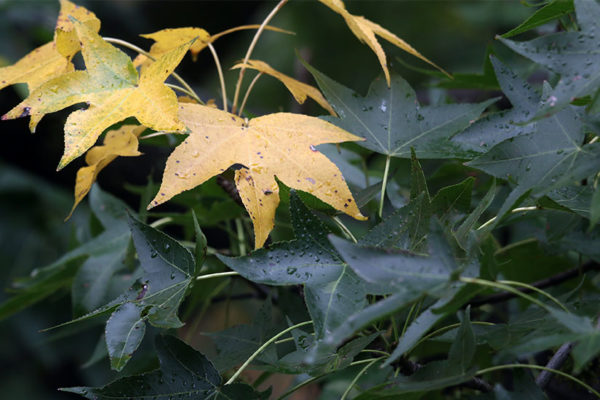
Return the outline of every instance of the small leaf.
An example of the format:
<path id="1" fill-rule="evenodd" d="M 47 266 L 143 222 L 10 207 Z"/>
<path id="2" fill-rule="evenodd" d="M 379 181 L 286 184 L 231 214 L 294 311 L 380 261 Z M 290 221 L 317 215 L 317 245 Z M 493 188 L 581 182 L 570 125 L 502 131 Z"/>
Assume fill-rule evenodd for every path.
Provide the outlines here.
<path id="1" fill-rule="evenodd" d="M 255 235 L 255 249 L 262 247 L 274 225 L 275 211 L 279 203 L 279 189 L 275 176 L 288 186 L 310 193 L 336 209 L 358 219 L 366 219 L 357 207 L 341 173 L 333 164 L 314 147 L 322 143 L 336 143 L 361 139 L 320 119 L 303 115 L 287 113 L 270 114 L 247 121 L 227 112 L 196 104 L 181 104 L 180 117 L 191 130 L 189 137 L 170 154 L 159 192 L 149 207 L 153 207 L 168 200 L 180 192 L 194 188 L 235 164 L 243 164 L 243 168 L 235 170 L 235 180 L 241 199 L 253 222 Z"/>
<path id="2" fill-rule="evenodd" d="M 352 32 L 361 42 L 367 44 L 376 55 L 384 72 L 388 86 L 390 85 L 390 77 L 385 54 L 381 46 L 377 40 L 376 35 L 381 37 L 396 46 L 414 56 L 428 63 L 441 71 L 446 75 L 450 76 L 447 72 L 423 56 L 411 46 L 393 33 L 361 16 L 356 16 L 349 13 L 346 9 L 342 0 L 318 0 L 335 12 L 341 15 Z"/>
<path id="3" fill-rule="evenodd" d="M 496 189 L 496 183 L 494 178 L 490 187 L 483 198 L 479 202 L 477 206 L 468 216 L 464 221 L 458 228 L 456 232 L 455 236 L 459 244 L 464 248 L 466 248 L 467 244 L 468 235 L 475 225 L 483 213 L 490 205 L 494 198 Z"/>
<path id="4" fill-rule="evenodd" d="M 115 159 L 119 156 L 137 156 L 141 154 L 138 150 L 138 137 L 147 128 L 137 125 L 124 125 L 120 129 L 108 131 L 104 139 L 103 145 L 96 146 L 87 151 L 85 159 L 88 166 L 80 168 L 77 173 L 75 187 L 75 201 L 70 213 L 67 218 L 68 220 L 77 206 L 90 190 L 99 173 L 103 169 Z"/>
<path id="5" fill-rule="evenodd" d="M 195 249 L 195 266 L 194 275 L 196 275 L 203 265 L 206 258 L 207 252 L 207 240 L 199 225 L 196 215 L 192 208 L 192 216 L 194 225 L 194 229 L 196 238 Z"/>
<path id="6" fill-rule="evenodd" d="M 473 357 L 475 353 L 475 338 L 470 319 L 470 308 L 465 312 L 461 313 L 461 324 L 454 340 L 450 348 L 448 359 L 448 364 L 455 372 L 462 373 L 467 372 L 472 362 Z"/>
<path id="7" fill-rule="evenodd" d="M 259 60 L 249 60 L 246 64 L 241 63 L 235 65 L 230 69 L 238 69 L 243 67 L 249 69 L 253 69 L 262 73 L 272 76 L 282 82 L 291 93 L 299 104 L 303 104 L 308 96 L 311 98 L 332 115 L 337 115 L 318 89 L 305 83 L 301 82 L 274 69 L 271 66 L 264 62 Z"/>
<path id="8" fill-rule="evenodd" d="M 133 352 L 137 349 L 143 338 L 145 333 L 145 323 L 142 314 L 143 308 L 133 303 L 125 303 L 115 310 L 107 321 L 105 334 L 106 338 L 106 343 L 111 363 L 111 368 L 117 371 L 121 371 L 132 356 Z"/>
<path id="9" fill-rule="evenodd" d="M 574 11 L 573 0 L 552 0 L 539 9 L 522 23 L 520 25 L 501 35 L 501 37 L 506 38 L 514 36 L 545 24 L 553 20 L 557 19 Z"/>

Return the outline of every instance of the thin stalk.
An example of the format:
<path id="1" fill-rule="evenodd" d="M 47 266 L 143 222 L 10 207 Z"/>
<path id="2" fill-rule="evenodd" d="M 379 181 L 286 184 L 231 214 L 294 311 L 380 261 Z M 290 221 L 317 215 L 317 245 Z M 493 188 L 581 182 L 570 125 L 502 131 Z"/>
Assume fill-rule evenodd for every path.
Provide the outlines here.
<path id="1" fill-rule="evenodd" d="M 236 229 L 237 233 L 238 245 L 240 256 L 245 256 L 246 252 L 245 235 L 241 219 L 237 218 L 235 221 Z"/>
<path id="2" fill-rule="evenodd" d="M 151 227 L 156 228 L 169 223 L 173 221 L 174 220 L 170 217 L 165 217 L 160 219 L 159 219 L 150 224 Z"/>
<path id="3" fill-rule="evenodd" d="M 153 61 L 157 59 L 146 51 L 133 44 L 126 41 L 120 39 L 107 37 L 102 38 L 107 42 L 123 46 L 139 53 L 147 57 Z M 170 74 L 182 84 L 184 88 L 190 92 L 189 94 L 197 101 L 201 104 L 205 104 L 185 80 L 174 71 Z"/>
<path id="4" fill-rule="evenodd" d="M 546 297 L 557 305 L 566 312 L 569 313 L 570 311 L 560 301 L 550 294 L 545 291 L 540 289 L 536 287 L 522 282 L 506 280 L 499 280 L 498 283 L 514 286 L 524 287 L 530 290 L 540 294 Z"/>
<path id="5" fill-rule="evenodd" d="M 321 379 L 335 371 L 331 371 L 308 379 L 296 385 L 283 394 L 276 399 L 278 400 L 282 400 L 286 398 L 292 394 L 297 390 L 311 383 Z M 358 365 L 375 361 L 376 361 L 381 359 L 385 357 L 378 358 L 374 358 L 363 360 L 356 361 L 349 364 L 351 366 Z"/>
<path id="6" fill-rule="evenodd" d="M 351 240 L 355 243 L 357 243 L 357 240 L 350 230 L 345 226 L 337 216 L 333 216 L 332 219 L 340 228 L 347 237 L 347 238 Z"/>
<path id="7" fill-rule="evenodd" d="M 438 329 L 426 335 L 419 340 L 416 344 L 412 346 L 413 350 L 415 348 L 432 337 L 439 335 L 448 331 L 455 328 L 460 327 L 461 323 L 455 323 Z M 493 326 L 497 324 L 483 321 L 472 321 L 471 323 L 472 325 Z"/>
<path id="8" fill-rule="evenodd" d="M 220 62 L 219 58 L 213 45 L 209 42 L 207 45 L 213 57 L 217 70 L 221 87 L 222 96 L 223 102 L 223 110 L 227 113 L 227 94 L 225 82 L 222 68 Z"/>
<path id="9" fill-rule="evenodd" d="M 492 287 L 514 293 L 518 296 L 523 298 L 539 306 L 548 312 L 549 310 L 548 306 L 536 299 L 508 285 L 476 278 L 460 277 L 459 280 L 463 282 L 468 283 L 477 284 L 483 286 Z"/>
<path id="10" fill-rule="evenodd" d="M 510 211 L 512 213 L 531 211 L 539 209 L 539 207 L 535 206 L 530 206 L 528 207 L 522 207 L 516 208 Z M 480 230 L 493 223 L 497 219 L 497 215 L 493 217 L 476 229 Z"/>
<path id="11" fill-rule="evenodd" d="M 250 25 L 245 25 L 239 26 L 232 28 L 226 30 L 210 36 L 213 42 L 220 37 L 231 33 L 243 30 L 257 29 L 261 26 L 257 24 L 252 24 Z M 277 32 L 295 35 L 294 32 L 272 27 L 266 27 L 264 29 L 273 30 Z"/>
<path id="12" fill-rule="evenodd" d="M 374 359 L 361 369 L 356 375 L 350 383 L 340 399 L 341 400 L 345 400 L 360 377 L 374 364 L 381 359 Z"/>
<path id="13" fill-rule="evenodd" d="M 403 337 L 405 333 L 411 318 L 413 313 L 415 310 L 417 303 L 418 302 L 414 302 L 409 310 L 408 314 L 405 320 L 402 331 L 400 335 L 400 337 Z"/>
<path id="14" fill-rule="evenodd" d="M 391 158 L 389 155 L 386 158 L 386 160 L 383 178 L 382 185 L 381 193 L 380 204 L 378 212 L 378 215 L 381 219 L 382 215 L 383 207 L 385 196 L 386 187 L 388 176 Z"/>
<path id="15" fill-rule="evenodd" d="M 486 373 L 505 369 L 520 368 L 534 369 L 546 371 L 551 372 L 564 377 L 580 385 L 600 399 L 600 393 L 593 388 L 582 381 L 573 376 L 562 371 L 546 367 L 533 364 L 506 364 L 487 368 L 477 371 L 474 375 L 482 375 Z"/>
<path id="16" fill-rule="evenodd" d="M 384 356 L 389 357 L 390 355 L 390 353 L 381 350 L 371 349 L 364 349 L 366 350 L 361 350 L 360 353 L 371 353 L 380 354 Z"/>
<path id="17" fill-rule="evenodd" d="M 249 97 L 249 95 L 255 84 L 258 80 L 263 74 L 263 72 L 259 72 L 253 79 L 250 84 L 246 91 L 239 110 L 237 115 L 241 116 L 244 109 L 247 101 Z"/>
<path id="18" fill-rule="evenodd" d="M 225 384 L 228 385 L 234 382 L 248 365 L 263 351 L 271 344 L 275 342 L 278 338 L 293 330 L 313 323 L 312 321 L 305 321 L 292 326 L 291 326 L 280 332 L 271 338 L 258 348 L 242 365 L 236 372 Z"/>
<path id="19" fill-rule="evenodd" d="M 184 88 L 180 86 L 168 83 L 165 83 L 165 85 L 172 89 L 188 95 L 191 97 L 193 97 L 193 93 Z"/>
<path id="20" fill-rule="evenodd" d="M 243 64 L 247 64 L 260 36 L 268 23 L 288 0 L 280 0 L 278 4 L 275 7 L 269 14 L 262 23 L 255 34 L 243 60 Z M 242 81 L 244 76 L 245 71 L 245 67 L 241 66 L 238 78 L 236 85 L 232 106 L 232 113 L 236 113 L 238 99 Z"/>
<path id="21" fill-rule="evenodd" d="M 234 276 L 241 275 L 237 272 L 233 271 L 229 271 L 227 272 L 223 272 L 204 275 L 203 275 L 196 277 L 196 280 L 202 280 L 216 278 L 221 277 Z"/>
<path id="22" fill-rule="evenodd" d="M 142 140 L 160 136 L 172 134 L 169 132 L 162 131 L 158 131 L 144 136 L 142 136 L 137 139 Z"/>

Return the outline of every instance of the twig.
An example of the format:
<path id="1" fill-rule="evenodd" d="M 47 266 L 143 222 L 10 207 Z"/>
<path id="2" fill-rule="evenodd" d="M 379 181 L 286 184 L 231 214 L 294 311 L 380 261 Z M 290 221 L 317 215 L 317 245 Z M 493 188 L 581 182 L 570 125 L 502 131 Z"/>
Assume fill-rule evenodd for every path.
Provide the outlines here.
<path id="1" fill-rule="evenodd" d="M 574 345 L 575 344 L 571 342 L 567 342 L 560 347 L 552 357 L 546 365 L 547 368 L 556 369 L 560 369 L 564 363 L 567 359 Z M 536 384 L 543 390 L 546 388 L 554 374 L 548 370 L 543 370 L 536 378 Z"/>
<path id="2" fill-rule="evenodd" d="M 547 278 L 535 282 L 529 285 L 540 289 L 557 285 L 580 275 L 588 271 L 600 269 L 600 264 L 593 261 L 589 261 L 580 267 L 575 267 L 571 269 Z M 476 298 L 464 306 L 470 305 L 474 307 L 480 306 L 484 304 L 491 304 L 501 302 L 515 298 L 517 294 L 510 292 L 502 292 L 479 298 Z M 533 289 L 521 288 L 517 290 L 525 294 L 533 292 Z"/>

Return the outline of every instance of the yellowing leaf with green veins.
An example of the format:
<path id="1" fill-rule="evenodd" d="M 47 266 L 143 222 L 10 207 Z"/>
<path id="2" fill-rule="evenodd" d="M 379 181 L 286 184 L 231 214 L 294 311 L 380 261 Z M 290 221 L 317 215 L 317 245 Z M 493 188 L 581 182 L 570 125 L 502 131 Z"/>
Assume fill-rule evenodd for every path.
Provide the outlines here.
<path id="1" fill-rule="evenodd" d="M 72 63 L 57 51 L 54 43 L 51 42 L 39 47 L 31 52 L 16 63 L 12 65 L 0 68 L 0 89 L 14 84 L 21 83 L 27 84 L 30 93 L 43 83 L 58 76 L 65 74 L 74 70 Z"/>
<path id="2" fill-rule="evenodd" d="M 70 113 L 65 125 L 65 152 L 58 166 L 59 170 L 94 145 L 98 137 L 106 128 L 129 117 L 135 117 L 142 125 L 158 131 L 185 132 L 186 128 L 177 117 L 177 96 L 163 82 L 173 71 L 189 48 L 191 42 L 178 47 L 162 56 L 142 73 L 140 78 L 128 56 L 105 41 L 96 33 L 80 23 L 76 23 L 75 27 L 82 45 L 82 53 L 87 69 L 66 74 L 47 82 L 31 93 L 29 97 L 1 118 L 10 119 L 31 115 L 30 128 L 33 132 L 38 122 L 45 114 L 57 111 L 77 103 L 85 102 L 89 103 L 89 108 Z"/>
<path id="3" fill-rule="evenodd" d="M 82 199 L 87 195 L 101 170 L 119 156 L 137 156 L 141 154 L 138 150 L 138 138 L 140 134 L 146 130 L 146 127 L 137 125 L 123 125 L 121 128 L 107 132 L 103 144 L 91 148 L 86 154 L 85 160 L 88 166 L 80 168 L 77 172 L 74 195 L 75 199 L 72 209 L 67 218 L 68 219 Z"/>
<path id="4" fill-rule="evenodd" d="M 299 104 L 303 104 L 307 97 L 311 98 L 328 111 L 331 115 L 335 116 L 337 115 L 333 109 L 318 89 L 312 86 L 290 77 L 272 68 L 271 66 L 264 62 L 259 60 L 248 60 L 247 64 L 240 63 L 232 67 L 233 70 L 245 66 L 245 68 L 253 69 L 265 74 L 272 76 L 281 81 L 289 90 Z"/>
<path id="5" fill-rule="evenodd" d="M 149 54 L 155 58 L 195 38 L 198 38 L 190 48 L 190 52 L 195 62 L 198 54 L 204 49 L 219 38 L 227 34 L 241 30 L 258 29 L 261 25 L 244 25 L 229 29 L 211 36 L 207 31 L 201 28 L 193 27 L 187 27 L 171 29 L 164 29 L 153 33 L 140 35 L 145 38 L 154 40 L 155 42 L 151 47 Z M 142 70 L 150 63 L 147 56 L 142 55 L 138 55 L 134 61 L 135 66 L 142 66 Z M 267 25 L 264 29 L 278 32 L 291 34 L 291 32 L 278 28 Z"/>
<path id="6" fill-rule="evenodd" d="M 80 46 L 79 39 L 75 30 L 74 24 L 69 17 L 73 17 L 78 21 L 86 25 L 91 30 L 97 33 L 100 29 L 100 21 L 94 13 L 81 6 L 79 6 L 67 0 L 60 0 L 61 8 L 57 20 L 54 37 L 54 41 L 57 51 L 64 56 L 70 59 L 80 50 Z"/>
<path id="7" fill-rule="evenodd" d="M 322 3 L 343 17 L 346 23 L 356 37 L 362 42 L 368 45 L 376 55 L 381 65 L 385 75 L 389 87 L 390 83 L 390 77 L 385 52 L 378 41 L 376 36 L 380 36 L 392 44 L 435 67 L 450 77 L 450 74 L 425 57 L 406 42 L 391 32 L 363 17 L 350 14 L 346 9 L 342 0 L 318 0 Z"/>
<path id="8" fill-rule="evenodd" d="M 320 119 L 299 114 L 277 113 L 255 118 L 248 121 L 224 111 L 200 105 L 187 103 L 180 105 L 179 117 L 191 131 L 186 140 L 178 146 L 168 158 L 160 190 L 148 208 L 153 207 L 186 190 L 192 189 L 235 164 L 245 166 L 235 172 L 235 182 L 241 198 L 253 222 L 255 234 L 255 248 L 262 247 L 273 227 L 276 207 L 279 203 L 278 186 L 275 176 L 289 187 L 310 193 L 336 209 L 358 219 L 364 220 L 340 171 L 333 163 L 315 148 L 320 144 L 364 140 Z"/>

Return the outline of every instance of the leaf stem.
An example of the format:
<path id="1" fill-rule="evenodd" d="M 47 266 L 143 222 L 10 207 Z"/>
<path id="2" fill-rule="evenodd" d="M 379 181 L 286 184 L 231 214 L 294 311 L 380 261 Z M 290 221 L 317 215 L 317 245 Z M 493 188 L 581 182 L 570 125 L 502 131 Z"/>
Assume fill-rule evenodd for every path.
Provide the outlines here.
<path id="1" fill-rule="evenodd" d="M 191 97 L 195 96 L 194 95 L 193 93 L 182 87 L 174 84 L 166 83 L 165 84 L 165 85 L 172 89 L 188 95 Z"/>
<path id="2" fill-rule="evenodd" d="M 243 61 L 242 64 L 246 65 L 261 35 L 265 28 L 268 23 L 288 0 L 280 0 L 278 4 L 274 8 L 268 15 L 262 23 L 255 34 L 249 46 Z M 236 113 L 238 99 L 242 81 L 244 76 L 245 70 L 245 66 L 241 66 L 238 78 L 236 85 L 232 106 L 232 113 Z"/>
<path id="3" fill-rule="evenodd" d="M 289 327 L 272 337 L 257 349 L 242 365 L 236 372 L 225 384 L 226 385 L 233 383 L 248 365 L 263 351 L 271 344 L 275 342 L 278 338 L 293 330 L 313 323 L 312 321 L 305 321 Z"/>
<path id="4" fill-rule="evenodd" d="M 549 312 L 549 307 L 540 301 L 531 296 L 528 295 L 506 284 L 475 278 L 461 277 L 458 279 L 462 282 L 480 285 L 481 286 L 485 286 L 492 287 L 514 293 L 514 294 L 523 298 L 539 306 L 545 310 Z"/>
<path id="5" fill-rule="evenodd" d="M 170 217 L 165 217 L 160 219 L 159 219 L 150 224 L 151 227 L 156 228 L 169 223 L 173 221 L 174 220 Z"/>
<path id="6" fill-rule="evenodd" d="M 504 280 L 499 280 L 498 283 L 510 285 L 515 286 L 523 287 L 540 294 L 548 298 L 566 312 L 570 313 L 566 306 L 553 296 L 547 292 L 534 286 L 521 282 L 516 281 Z"/>
<path id="7" fill-rule="evenodd" d="M 244 256 L 246 255 L 246 251 L 245 236 L 243 227 L 242 222 L 240 218 L 236 218 L 235 221 L 236 228 L 237 234 L 238 245 L 240 256 Z"/>
<path id="8" fill-rule="evenodd" d="M 510 213 L 514 213 L 530 211 L 537 210 L 540 208 L 536 206 L 530 206 L 528 207 L 522 207 L 516 208 L 510 211 Z M 497 219 L 496 215 L 489 220 L 482 224 L 481 226 L 476 229 L 480 230 L 493 223 Z"/>
<path id="9" fill-rule="evenodd" d="M 248 87 L 246 91 L 239 110 L 238 112 L 238 116 L 241 116 L 244 109 L 247 101 L 249 97 L 249 95 L 255 84 L 258 80 L 263 74 L 263 72 L 259 72 L 253 79 Z"/>
<path id="10" fill-rule="evenodd" d="M 533 364 L 507 364 L 503 365 L 495 366 L 483 369 L 476 372 L 475 375 L 482 375 L 486 373 L 505 369 L 520 368 L 524 368 L 541 370 L 551 372 L 569 379 L 583 387 L 591 393 L 600 399 L 600 393 L 593 388 L 577 378 L 573 376 L 562 371 L 546 367 Z"/>
<path id="11" fill-rule="evenodd" d="M 353 243 L 357 243 L 357 239 L 356 238 L 349 229 L 343 223 L 337 216 L 332 216 L 332 219 L 338 226 L 343 232 L 347 238 L 353 241 Z"/>
<path id="12" fill-rule="evenodd" d="M 167 135 L 172 134 L 169 132 L 162 131 L 158 131 L 144 136 L 142 136 L 137 139 L 142 140 L 147 139 L 155 137 Z"/>
<path id="13" fill-rule="evenodd" d="M 386 160 L 384 171 L 381 193 L 380 204 L 378 212 L 378 215 L 381 219 L 382 215 L 383 207 L 387 182 L 390 164 L 391 158 L 391 156 L 387 155 Z"/>
<path id="14" fill-rule="evenodd" d="M 220 62 L 219 58 L 213 45 L 209 42 L 207 45 L 213 57 L 217 70 L 221 87 L 222 96 L 223 100 L 223 110 L 227 113 L 227 94 L 225 82 L 222 68 Z"/>
<path id="15" fill-rule="evenodd" d="M 223 272 L 204 275 L 203 275 L 196 277 L 196 280 L 200 280 L 216 278 L 220 277 L 235 276 L 241 275 L 237 272 L 233 271 L 229 271 L 227 272 Z"/>
<path id="16" fill-rule="evenodd" d="M 107 42 L 123 46 L 139 53 L 147 57 L 153 61 L 157 59 L 146 51 L 133 44 L 123 40 L 115 38 L 107 37 L 102 38 Z M 180 82 L 193 98 L 201 104 L 205 104 L 199 97 L 187 82 L 179 75 L 173 71 L 171 74 L 174 78 Z"/>
<path id="17" fill-rule="evenodd" d="M 340 399 L 341 400 L 345 400 L 360 377 L 374 364 L 381 359 L 379 358 L 378 358 L 371 361 L 359 371 L 350 383 Z"/>
<path id="18" fill-rule="evenodd" d="M 460 323 L 454 323 L 438 329 L 426 335 L 420 339 L 417 343 L 412 346 L 412 349 L 414 349 L 422 343 L 426 341 L 432 337 L 439 335 L 448 331 L 461 325 Z M 480 321 L 472 321 L 471 324 L 474 325 L 491 326 L 495 326 L 496 324 L 490 322 Z"/>

